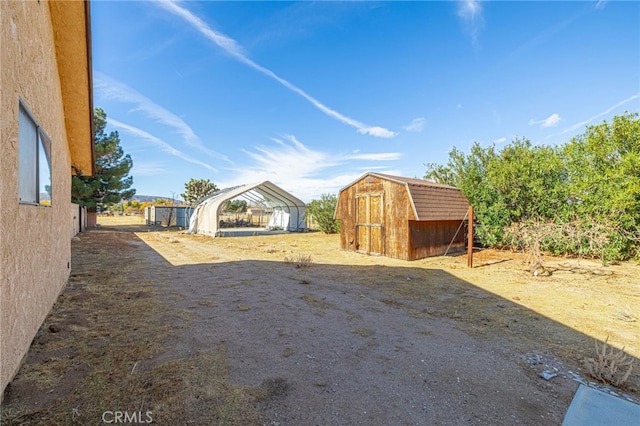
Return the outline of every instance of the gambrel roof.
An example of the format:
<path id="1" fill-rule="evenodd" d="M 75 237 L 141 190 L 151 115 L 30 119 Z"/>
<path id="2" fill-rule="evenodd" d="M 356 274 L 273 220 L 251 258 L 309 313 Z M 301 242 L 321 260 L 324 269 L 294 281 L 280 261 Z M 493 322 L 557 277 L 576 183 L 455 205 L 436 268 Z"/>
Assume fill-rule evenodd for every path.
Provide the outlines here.
<path id="1" fill-rule="evenodd" d="M 416 220 L 423 221 L 452 220 L 464 220 L 468 211 L 469 203 L 467 199 L 458 188 L 452 186 L 441 184 L 419 179 L 402 177 L 379 173 L 368 172 L 342 189 L 341 191 L 370 176 L 375 177 L 396 183 L 405 187 L 410 199 Z"/>

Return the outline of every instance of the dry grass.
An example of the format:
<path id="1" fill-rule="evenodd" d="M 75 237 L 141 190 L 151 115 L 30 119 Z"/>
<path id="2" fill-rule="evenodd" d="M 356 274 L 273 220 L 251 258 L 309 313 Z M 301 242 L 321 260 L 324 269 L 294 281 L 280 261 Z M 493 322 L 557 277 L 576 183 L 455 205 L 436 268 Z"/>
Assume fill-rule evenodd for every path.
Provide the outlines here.
<path id="1" fill-rule="evenodd" d="M 583 365 L 589 375 L 595 379 L 607 384 L 622 388 L 624 388 L 627 380 L 631 373 L 633 365 L 633 359 L 626 354 L 624 350 L 617 350 L 608 345 L 608 337 L 599 348 L 597 341 L 595 343 L 596 356 L 592 357 L 586 357 L 583 361 Z"/>
<path id="2" fill-rule="evenodd" d="M 374 335 L 375 333 L 373 330 L 365 328 L 360 328 L 353 330 L 352 333 L 356 334 L 362 337 L 370 337 Z"/>
<path id="3" fill-rule="evenodd" d="M 638 319 L 629 306 L 628 305 L 618 309 L 618 310 L 614 316 L 615 319 L 625 322 L 636 322 Z"/>
<path id="4" fill-rule="evenodd" d="M 384 294 L 379 300 L 389 306 L 403 310 L 416 317 L 443 317 L 455 321 L 456 327 L 474 336 L 487 339 L 502 338 L 501 343 L 523 351 L 545 350 L 564 360 L 571 360 L 577 366 L 583 358 L 592 354 L 592 339 L 607 335 L 626 348 L 628 354 L 640 359 L 640 336 L 637 329 L 637 314 L 640 310 L 637 276 L 639 265 L 629 262 L 606 266 L 596 260 L 546 257 L 544 267 L 553 274 L 531 277 L 527 256 L 520 253 L 483 250 L 474 254 L 474 268 L 466 268 L 466 256 L 435 257 L 411 262 L 344 251 L 339 248 L 339 236 L 316 233 L 295 234 L 219 239 L 195 235 L 177 235 L 182 244 L 164 248 L 156 244 L 152 233 L 144 233 L 140 236 L 170 261 L 185 262 L 179 256 L 192 256 L 196 249 L 199 257 L 193 261 L 206 262 L 211 256 L 232 261 L 240 258 L 259 261 L 282 262 L 284 252 L 292 265 L 297 252 L 314 261 L 297 280 L 301 285 L 319 286 L 324 279 L 367 286 Z M 312 295 L 311 291 L 301 298 L 321 314 L 338 308 L 326 300 Z M 629 381 L 640 384 L 640 378 L 632 373 Z"/>
<path id="5" fill-rule="evenodd" d="M 144 269 L 136 257 L 135 250 L 124 244 L 118 252 L 105 256 L 102 251 L 107 242 L 94 239 L 94 243 L 85 243 L 82 239 L 73 246 L 74 266 L 69 283 L 35 338 L 27 360 L 8 389 L 2 409 L 0 423 L 6 425 L 101 424 L 101 416 L 106 411 L 149 412 L 155 424 L 187 424 L 256 425 L 263 423 L 253 408 L 253 402 L 264 397 L 260 389 L 240 387 L 229 382 L 226 349 L 223 343 L 211 350 L 195 353 L 191 357 L 158 362 L 157 357 L 163 353 L 168 338 L 192 319 L 190 313 L 171 309 L 158 299 L 150 282 L 140 271 Z M 117 238 L 117 233 L 104 233 L 104 238 Z"/>
<path id="6" fill-rule="evenodd" d="M 304 301 L 310 306 L 315 308 L 324 309 L 333 309 L 335 310 L 339 308 L 331 303 L 327 302 L 323 299 L 316 296 L 310 293 L 307 293 L 300 297 Z"/>
<path id="7" fill-rule="evenodd" d="M 285 348 L 282 354 L 283 357 L 287 358 L 291 356 L 295 353 L 293 349 L 288 347 L 286 348 Z"/>
<path id="8" fill-rule="evenodd" d="M 284 260 L 286 263 L 290 263 L 294 264 L 296 268 L 300 269 L 303 268 L 307 268 L 311 266 L 313 262 L 311 255 L 301 254 L 290 256 L 285 256 Z"/>
<path id="9" fill-rule="evenodd" d="M 310 290 L 299 298 L 322 315 L 339 307 L 311 291 L 325 279 L 369 287 L 380 293 L 379 302 L 417 317 L 444 317 L 455 321 L 456 327 L 478 338 L 497 340 L 525 353 L 538 350 L 548 351 L 565 360 L 588 359 L 596 379 L 621 384 L 638 382 L 623 351 L 616 352 L 605 343 L 592 354 L 592 338 L 606 335 L 627 348 L 629 356 L 639 357 L 637 322 L 638 302 L 637 265 L 624 264 L 607 267 L 585 260 L 545 259 L 545 267 L 553 270 L 553 276 L 532 278 L 523 255 L 486 251 L 476 254 L 474 269 L 467 269 L 465 257 L 434 258 L 411 262 L 340 251 L 336 235 L 306 234 L 219 239 L 169 232 L 144 232 L 139 236 L 168 262 L 202 263 L 252 258 L 270 262 L 282 262 L 283 253 L 300 252 L 305 259 L 290 257 L 291 264 L 314 265 L 296 279 Z M 159 263 L 137 258 L 139 250 L 126 241 L 118 241 L 118 233 L 104 232 L 104 239 L 74 241 L 72 278 L 36 337 L 28 358 L 14 381 L 19 402 L 14 404 L 11 395 L 3 402 L 1 424 L 100 424 L 101 409 L 151 410 L 156 424 L 262 424 L 252 405 L 264 400 L 285 386 L 276 381 L 254 389 L 235 385 L 228 379 L 229 367 L 224 343 L 188 357 L 157 362 L 173 333 L 178 333 L 191 322 L 191 313 L 164 304 L 157 295 L 153 280 L 170 273 Z M 296 347 L 283 348 L 282 356 L 289 357 L 298 352 Z M 43 405 L 35 407 L 31 398 L 39 391 Z M 357 329 L 352 332 L 366 338 L 371 330 Z M 202 299 L 199 305 L 216 307 L 215 301 Z M 127 226 L 126 218 L 116 218 L 116 226 Z M 617 370 L 613 371 L 608 360 L 614 360 Z M 431 330 L 416 331 L 428 336 Z"/>

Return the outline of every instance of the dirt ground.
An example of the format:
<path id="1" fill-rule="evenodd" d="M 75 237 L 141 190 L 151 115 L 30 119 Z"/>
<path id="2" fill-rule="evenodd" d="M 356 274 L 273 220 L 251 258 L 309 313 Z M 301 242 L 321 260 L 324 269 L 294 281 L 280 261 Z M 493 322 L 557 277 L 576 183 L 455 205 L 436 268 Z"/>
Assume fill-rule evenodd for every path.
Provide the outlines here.
<path id="1" fill-rule="evenodd" d="M 311 233 L 215 238 L 145 227 L 138 217 L 100 217 L 100 229 L 81 234 L 73 240 L 73 265 L 69 283 L 36 337 L 24 365 L 6 391 L 2 409 L 2 424 L 100 424 L 114 420 L 117 412 L 138 423 L 172 424 L 343 425 L 377 425 L 560 424 L 580 379 L 589 380 L 580 362 L 586 357 L 594 357 L 596 340 L 626 351 L 636 365 L 624 388 L 609 390 L 638 403 L 640 395 L 640 266 L 634 262 L 605 266 L 596 261 L 545 257 L 546 276 L 531 277 L 522 254 L 487 250 L 475 252 L 473 269 L 466 268 L 466 256 L 439 257 L 410 262 L 340 251 L 337 236 Z M 549 381 L 540 376 L 543 370 L 558 375 Z"/>

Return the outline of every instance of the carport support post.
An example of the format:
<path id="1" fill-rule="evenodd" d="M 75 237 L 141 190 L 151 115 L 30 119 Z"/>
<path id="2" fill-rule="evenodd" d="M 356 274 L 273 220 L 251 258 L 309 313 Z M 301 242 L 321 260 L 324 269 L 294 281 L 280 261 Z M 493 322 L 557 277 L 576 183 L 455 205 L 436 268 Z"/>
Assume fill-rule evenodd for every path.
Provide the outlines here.
<path id="1" fill-rule="evenodd" d="M 473 206 L 470 204 L 468 212 L 468 245 L 467 249 L 468 259 L 468 268 L 473 268 L 473 240 L 474 232 L 473 227 L 474 219 Z"/>

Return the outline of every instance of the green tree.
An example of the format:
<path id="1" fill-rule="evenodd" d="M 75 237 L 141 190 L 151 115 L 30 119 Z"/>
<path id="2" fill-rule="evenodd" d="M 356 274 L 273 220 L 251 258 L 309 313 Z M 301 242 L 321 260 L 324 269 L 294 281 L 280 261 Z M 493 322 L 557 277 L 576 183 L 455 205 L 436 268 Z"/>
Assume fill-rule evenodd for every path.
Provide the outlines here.
<path id="1" fill-rule="evenodd" d="M 128 214 L 139 214 L 141 213 L 143 209 L 142 204 L 139 200 L 129 200 L 131 201 L 123 202 L 121 206 L 124 212 Z"/>
<path id="2" fill-rule="evenodd" d="M 305 211 L 305 219 L 311 219 L 317 224 L 320 231 L 327 234 L 331 234 L 339 232 L 340 229 L 338 221 L 334 219 L 337 202 L 337 196 L 334 194 L 322 194 L 320 200 L 313 200 L 307 207 Z"/>
<path id="3" fill-rule="evenodd" d="M 458 187 L 474 207 L 474 211 L 479 224 L 476 228 L 476 235 L 483 244 L 492 246 L 498 244 L 501 239 L 503 226 L 510 223 L 505 204 L 496 187 L 489 182 L 489 171 L 498 157 L 494 146 L 483 148 L 476 142 L 471 148 L 470 154 L 466 154 L 456 148 L 449 152 L 449 160 L 446 166 L 439 166 L 435 164 L 428 164 L 425 179 Z"/>
<path id="4" fill-rule="evenodd" d="M 169 199 L 159 198 L 160 199 L 156 199 L 150 204 L 154 205 L 159 206 L 171 206 L 174 204 L 174 200 L 173 199 Z"/>
<path id="5" fill-rule="evenodd" d="M 613 121 L 587 127 L 585 132 L 561 146 L 553 147 L 531 144 L 527 139 L 516 139 L 501 150 L 496 150 L 495 146 L 484 148 L 475 143 L 467 155 L 455 148 L 451 151 L 447 165 L 427 164 L 426 179 L 459 187 L 474 206 L 477 221 L 476 236 L 487 246 L 505 246 L 523 243 L 518 234 L 542 235 L 539 230 L 554 237 L 533 243 L 541 245 L 540 249 L 556 253 L 597 256 L 606 261 L 640 256 L 640 120 L 636 112 L 614 117 Z"/>
<path id="6" fill-rule="evenodd" d="M 567 175 L 557 148 L 543 146 L 534 146 L 526 139 L 516 139 L 498 152 L 494 145 L 484 149 L 476 142 L 468 155 L 454 148 L 450 153 L 448 165 L 429 164 L 425 178 L 456 186 L 465 194 L 474 208 L 478 222 L 477 235 L 484 244 L 494 246 L 505 245 L 505 228 L 515 222 L 526 220 L 546 220 L 565 213 L 567 194 L 566 187 L 562 185 Z"/>
<path id="7" fill-rule="evenodd" d="M 619 259 L 632 256 L 640 257 L 640 242 L 638 241 L 640 225 L 640 121 L 638 113 L 627 113 L 614 117 L 611 123 L 605 121 L 597 125 L 589 126 L 583 134 L 573 138 L 563 147 L 563 153 L 568 172 L 567 183 L 571 205 L 575 215 L 582 220 L 596 224 L 606 224 L 611 231 L 609 237 L 609 244 L 606 250 L 608 259 Z"/>
<path id="8" fill-rule="evenodd" d="M 219 189 L 216 184 L 211 182 L 207 179 L 195 179 L 191 178 L 188 183 L 185 184 L 185 193 L 181 194 L 181 196 L 187 204 L 192 204 L 210 195 Z"/>
<path id="9" fill-rule="evenodd" d="M 244 200 L 232 200 L 228 202 L 227 202 L 225 206 L 225 211 L 236 213 L 241 213 L 246 212 L 247 208 L 247 202 Z"/>
<path id="10" fill-rule="evenodd" d="M 100 108 L 95 108 L 94 113 L 94 148 L 96 159 L 94 176 L 84 176 L 75 168 L 76 175 L 72 179 L 72 202 L 86 206 L 91 212 L 100 209 L 105 209 L 124 200 L 130 199 L 135 193 L 135 189 L 131 189 L 133 178 L 128 176 L 132 166 L 132 161 L 129 155 L 125 155 L 120 143 L 119 135 L 116 130 L 106 134 L 107 114 Z"/>

